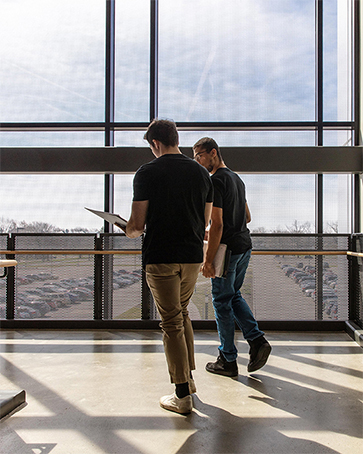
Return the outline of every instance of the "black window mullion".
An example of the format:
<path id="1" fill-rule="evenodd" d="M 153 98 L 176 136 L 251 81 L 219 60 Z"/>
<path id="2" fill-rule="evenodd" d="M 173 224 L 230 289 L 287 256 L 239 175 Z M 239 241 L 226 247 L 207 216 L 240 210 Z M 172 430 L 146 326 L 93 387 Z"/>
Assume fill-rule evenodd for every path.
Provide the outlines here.
<path id="1" fill-rule="evenodd" d="M 115 0 L 106 0 L 106 19 L 105 80 L 105 147 L 114 146 L 114 139 L 115 85 Z M 103 257 L 103 291 L 104 295 L 102 316 L 106 319 L 112 319 L 113 315 L 113 255 L 108 255 Z M 104 181 L 104 208 L 106 212 L 114 212 L 114 174 L 105 174 Z M 111 249 L 113 244 L 112 237 L 105 236 L 104 240 L 106 249 Z M 107 233 L 113 232 L 113 225 L 105 221 L 104 224 L 104 232 Z M 99 301 L 98 306 L 97 315 L 100 316 L 101 307 Z"/>
<path id="2" fill-rule="evenodd" d="M 353 133 L 353 142 L 355 146 L 361 145 L 361 133 L 360 128 L 361 116 L 360 112 L 361 106 L 361 91 L 360 87 L 361 83 L 360 58 L 361 47 L 360 42 L 361 38 L 360 25 L 360 0 L 354 0 L 353 19 L 353 46 L 352 50 L 353 56 L 352 60 L 353 62 L 353 107 L 352 111 L 354 128 Z M 353 188 L 352 193 L 352 229 L 353 233 L 360 232 L 362 227 L 360 224 L 361 212 L 361 203 L 360 182 L 359 175 L 357 174 L 352 176 L 352 184 Z"/>
<path id="3" fill-rule="evenodd" d="M 115 0 L 106 0 L 106 49 L 105 56 L 106 60 L 105 65 L 105 121 L 105 146 L 114 146 L 114 128 L 115 92 Z M 105 211 L 113 212 L 114 208 L 114 175 L 106 174 L 104 184 L 104 207 Z M 112 227 L 109 223 L 105 221 L 104 226 L 104 231 L 109 232 Z"/>
<path id="4" fill-rule="evenodd" d="M 316 0 L 316 15 L 315 19 L 316 23 L 316 56 L 315 54 L 316 62 L 316 112 L 317 131 L 316 140 L 316 145 L 321 146 L 323 145 L 323 0 Z"/>
<path id="5" fill-rule="evenodd" d="M 316 119 L 317 124 L 316 137 L 316 146 L 323 146 L 323 0 L 316 0 L 316 23 L 315 27 L 316 39 L 316 91 Z M 317 173 L 315 183 L 315 230 L 318 235 L 316 247 L 318 251 L 323 251 L 323 245 L 323 175 Z M 323 320 L 323 255 L 316 255 L 316 299 L 315 303 L 316 311 L 316 320 Z"/>
<path id="6" fill-rule="evenodd" d="M 150 113 L 150 121 L 151 121 L 158 116 L 158 44 L 159 22 L 158 23 L 159 15 L 158 0 L 150 0 Z"/>

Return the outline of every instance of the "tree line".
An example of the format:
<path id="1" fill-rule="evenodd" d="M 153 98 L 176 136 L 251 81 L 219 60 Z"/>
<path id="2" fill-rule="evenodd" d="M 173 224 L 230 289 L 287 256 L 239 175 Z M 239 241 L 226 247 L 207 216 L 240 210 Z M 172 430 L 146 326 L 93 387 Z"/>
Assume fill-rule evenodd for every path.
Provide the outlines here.
<path id="1" fill-rule="evenodd" d="M 16 222 L 15 220 L 11 219 L 0 218 L 0 233 L 97 233 L 103 231 L 103 229 L 99 230 L 91 230 L 87 228 L 81 227 L 77 227 L 69 229 L 62 229 L 58 227 L 48 223 L 39 221 L 28 222 L 24 221 Z"/>
<path id="2" fill-rule="evenodd" d="M 100 230 L 94 229 L 93 230 L 83 227 L 77 227 L 69 229 L 62 229 L 49 223 L 37 221 L 30 222 L 22 221 L 19 223 L 12 219 L 0 218 L 0 233 L 103 233 L 103 226 Z M 264 227 L 258 227 L 250 231 L 253 233 L 314 233 L 314 226 L 309 222 L 299 222 L 295 219 L 291 225 L 285 225 L 285 227 L 278 227 L 270 230 Z M 338 222 L 327 223 L 326 233 L 338 233 Z"/>

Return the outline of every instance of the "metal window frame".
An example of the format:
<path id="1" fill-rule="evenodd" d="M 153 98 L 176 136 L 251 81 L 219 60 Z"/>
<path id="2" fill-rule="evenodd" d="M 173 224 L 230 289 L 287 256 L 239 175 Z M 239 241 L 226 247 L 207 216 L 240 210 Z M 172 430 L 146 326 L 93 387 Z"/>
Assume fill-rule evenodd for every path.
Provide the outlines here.
<path id="1" fill-rule="evenodd" d="M 324 75 L 323 60 L 323 12 L 324 0 L 315 0 L 316 66 L 316 116 L 315 121 L 299 122 L 183 122 L 176 123 L 179 130 L 195 130 L 256 131 L 284 130 L 288 131 L 299 130 L 311 130 L 316 132 L 316 147 L 324 147 L 323 133 L 327 130 L 348 129 L 352 131 L 355 148 L 360 144 L 360 107 L 361 103 L 360 80 L 360 0 L 351 0 L 353 16 L 352 26 L 353 34 L 352 38 L 353 72 L 352 121 L 336 122 L 325 122 L 323 112 L 323 79 Z M 116 0 L 105 0 L 106 13 L 105 76 L 105 122 L 61 122 L 17 123 L 9 122 L 1 124 L 1 131 L 104 131 L 105 147 L 114 147 L 114 131 L 121 131 L 144 130 L 148 124 L 144 122 L 115 122 L 115 16 Z M 159 19 L 159 0 L 150 0 L 150 92 L 149 107 L 150 121 L 158 116 L 158 63 Z M 362 171 L 362 164 L 351 169 L 352 174 L 352 232 L 359 232 L 361 227 L 359 224 L 361 207 L 359 189 L 359 175 Z M 316 233 L 323 234 L 323 172 L 317 167 L 316 180 Z M 114 173 L 99 169 L 104 175 L 104 211 L 113 211 L 114 203 Z M 0 150 L 0 172 L 6 171 L 6 157 L 7 151 L 13 153 L 14 158 L 19 152 L 19 148 L 5 150 Z M 112 227 L 106 222 L 104 226 L 104 232 L 112 232 Z M 322 257 L 317 257 L 318 267 L 322 267 Z M 54 171 L 56 162 L 53 161 L 50 172 Z M 139 156 L 145 158 L 145 152 L 141 151 Z M 281 157 L 287 150 L 280 149 Z M 39 153 L 39 148 L 32 150 L 35 154 Z M 238 148 L 229 147 L 232 152 Z M 238 167 L 238 156 L 235 163 Z M 358 151 L 357 160 L 361 151 Z M 263 147 L 258 148 L 264 152 Z M 313 171 L 306 169 L 301 171 Z"/>

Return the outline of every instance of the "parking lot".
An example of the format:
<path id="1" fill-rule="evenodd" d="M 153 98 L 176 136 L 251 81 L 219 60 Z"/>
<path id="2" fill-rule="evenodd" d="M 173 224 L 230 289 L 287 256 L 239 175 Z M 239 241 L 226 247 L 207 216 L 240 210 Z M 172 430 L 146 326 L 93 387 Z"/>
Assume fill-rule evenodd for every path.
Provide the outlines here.
<path id="1" fill-rule="evenodd" d="M 29 319 L 36 318 L 93 320 L 94 262 L 90 257 L 85 256 L 52 258 L 51 260 L 21 260 L 16 270 L 16 305 L 15 318 Z M 288 268 L 292 268 L 298 276 L 306 274 L 305 267 L 315 268 L 315 257 L 287 256 L 253 255 L 247 271 L 242 291 L 244 297 L 258 320 L 314 320 L 316 316 L 315 297 L 312 288 L 303 291 L 302 284 L 294 279 L 294 274 L 285 272 Z M 141 270 L 140 257 L 116 257 L 113 262 L 113 278 L 111 296 L 105 299 L 112 302 L 110 307 L 105 307 L 104 317 L 116 319 L 141 319 Z M 324 300 L 323 315 L 324 319 L 336 319 L 347 316 L 347 292 L 343 281 L 337 277 L 345 272 L 337 258 L 330 259 L 330 265 L 324 272 L 336 277 L 324 285 Z M 200 275 L 198 279 L 196 289 L 189 308 L 192 319 L 204 319 L 209 320 L 214 318 L 210 280 Z M 0 289 L 0 318 L 5 318 L 5 289 L 3 283 Z M 309 277 L 311 283 L 315 278 L 312 273 Z"/>
<path id="2" fill-rule="evenodd" d="M 16 272 L 15 307 L 15 319 L 35 319 L 39 318 L 60 319 L 93 319 L 94 283 L 94 267 L 93 260 L 86 256 L 53 257 L 44 259 L 25 258 L 19 262 Z M 112 287 L 113 295 L 113 309 L 114 318 L 120 318 L 123 312 L 132 310 L 135 305 L 140 307 L 141 295 L 141 268 L 135 265 L 135 260 L 117 258 L 114 262 Z M 0 318 L 5 318 L 5 288 L 3 284 L 0 290 Z M 138 318 L 139 311 L 136 306 L 134 318 Z"/>

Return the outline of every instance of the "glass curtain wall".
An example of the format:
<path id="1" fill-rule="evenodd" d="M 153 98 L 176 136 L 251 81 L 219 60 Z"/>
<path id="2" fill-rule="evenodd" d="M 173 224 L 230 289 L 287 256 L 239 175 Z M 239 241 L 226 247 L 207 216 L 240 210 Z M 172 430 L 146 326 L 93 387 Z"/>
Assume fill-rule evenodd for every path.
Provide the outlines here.
<path id="1" fill-rule="evenodd" d="M 180 128 L 180 145 L 189 147 L 202 136 L 213 136 L 221 146 L 349 146 L 354 144 L 352 105 L 352 28 L 353 0 L 197 0 L 51 0 L 0 0 L 1 11 L 0 24 L 1 49 L 0 86 L 0 146 L 104 146 L 111 135 L 115 146 L 145 146 L 142 129 L 155 115 L 175 120 Z M 256 175 L 242 175 L 246 182 L 253 218 L 252 231 L 287 231 L 309 225 L 309 232 L 351 232 L 351 177 L 347 175 L 323 175 L 316 184 L 314 175 Z M 102 175 L 74 176 L 73 180 L 64 175 L 40 176 L 1 175 L 0 192 L 4 192 L 7 184 L 32 188 L 29 192 L 22 190 L 14 201 L 1 197 L 1 216 L 5 225 L 37 222 L 41 220 L 63 231 L 80 227 L 87 231 L 97 231 L 103 227 L 87 216 L 74 216 L 74 209 L 84 212 L 83 205 L 103 209 L 105 202 L 104 192 L 114 192 L 114 210 L 127 216 L 132 194 L 132 176 L 119 174 L 104 181 Z M 107 70 L 113 58 L 115 65 L 111 101 L 106 99 Z M 57 207 L 64 215 L 61 220 L 50 216 L 47 207 L 55 198 Z M 77 195 L 78 205 L 67 204 L 72 187 Z M 315 212 L 323 213 L 322 226 L 316 225 Z M 110 53 L 105 49 L 108 35 L 112 44 Z M 106 7 L 111 8 L 111 17 L 106 19 Z M 112 128 L 105 122 L 111 117 Z M 315 197 L 321 188 L 322 198 Z M 292 206 L 286 204 L 287 193 Z"/>

